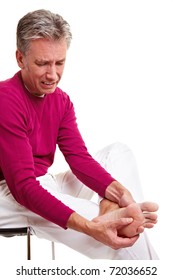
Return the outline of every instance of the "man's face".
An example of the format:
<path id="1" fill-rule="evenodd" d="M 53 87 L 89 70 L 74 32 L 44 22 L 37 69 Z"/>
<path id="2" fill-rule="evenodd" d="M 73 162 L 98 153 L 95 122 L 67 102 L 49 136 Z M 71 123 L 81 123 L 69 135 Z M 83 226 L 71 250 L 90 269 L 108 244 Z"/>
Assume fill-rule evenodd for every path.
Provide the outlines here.
<path id="1" fill-rule="evenodd" d="M 18 50 L 16 52 L 16 56 L 18 64 L 21 69 L 22 78 L 25 85 L 30 92 L 34 95 L 40 95 L 52 93 L 54 92 L 62 76 L 64 68 L 66 56 L 67 48 L 67 44 L 65 40 L 57 41 L 51 41 L 47 39 L 36 39 L 30 43 L 29 49 L 25 55 Z"/>

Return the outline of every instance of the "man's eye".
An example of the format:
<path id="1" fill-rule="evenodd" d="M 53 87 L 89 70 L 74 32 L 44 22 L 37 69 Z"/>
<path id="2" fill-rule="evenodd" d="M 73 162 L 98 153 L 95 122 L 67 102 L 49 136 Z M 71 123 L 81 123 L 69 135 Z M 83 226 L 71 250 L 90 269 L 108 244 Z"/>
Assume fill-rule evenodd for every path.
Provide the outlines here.
<path id="1" fill-rule="evenodd" d="M 36 63 L 38 67 L 39 66 L 45 66 L 47 64 L 45 63 Z"/>
<path id="2" fill-rule="evenodd" d="M 37 61 L 34 63 L 38 66 L 44 66 L 48 64 L 46 61 Z"/>
<path id="3" fill-rule="evenodd" d="M 63 62 L 57 62 L 56 65 L 59 66 L 63 65 L 65 63 Z"/>

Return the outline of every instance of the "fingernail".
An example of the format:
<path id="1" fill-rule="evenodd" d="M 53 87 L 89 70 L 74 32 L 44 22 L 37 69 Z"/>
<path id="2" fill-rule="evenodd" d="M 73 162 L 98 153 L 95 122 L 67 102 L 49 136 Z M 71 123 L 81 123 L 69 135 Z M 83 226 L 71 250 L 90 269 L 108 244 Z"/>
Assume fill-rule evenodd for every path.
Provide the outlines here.
<path id="1" fill-rule="evenodd" d="M 127 222 L 131 223 L 133 220 L 133 218 L 127 218 Z"/>

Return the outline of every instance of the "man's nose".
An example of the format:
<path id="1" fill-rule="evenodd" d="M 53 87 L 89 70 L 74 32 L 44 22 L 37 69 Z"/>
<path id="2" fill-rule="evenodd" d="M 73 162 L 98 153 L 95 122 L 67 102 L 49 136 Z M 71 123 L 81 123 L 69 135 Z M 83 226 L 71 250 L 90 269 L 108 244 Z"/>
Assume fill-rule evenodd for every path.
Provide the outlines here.
<path id="1" fill-rule="evenodd" d="M 57 75 L 56 66 L 54 65 L 50 65 L 52 66 L 49 66 L 46 73 L 46 77 L 51 80 L 55 80 L 54 81 L 57 79 Z"/>

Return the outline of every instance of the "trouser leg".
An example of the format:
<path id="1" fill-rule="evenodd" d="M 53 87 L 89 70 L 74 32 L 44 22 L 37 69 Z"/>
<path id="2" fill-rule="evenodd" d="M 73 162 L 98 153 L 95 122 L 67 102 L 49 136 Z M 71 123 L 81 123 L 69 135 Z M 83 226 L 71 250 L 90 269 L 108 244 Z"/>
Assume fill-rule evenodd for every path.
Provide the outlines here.
<path id="1" fill-rule="evenodd" d="M 92 190 L 86 186 L 80 181 L 76 178 L 76 176 L 70 170 L 67 171 L 59 174 L 57 174 L 53 176 L 56 182 L 58 192 L 70 195 L 75 197 L 82 198 L 89 200 L 91 199 L 94 193 L 93 190 Z"/>
<path id="2" fill-rule="evenodd" d="M 113 177 L 123 185 L 130 191 L 137 202 L 143 201 L 143 195 L 139 178 L 137 166 L 135 158 L 132 152 L 129 148 L 129 147 L 124 144 L 120 143 L 114 143 L 108 146 L 107 146 L 101 150 L 96 153 L 95 158 Z"/>

